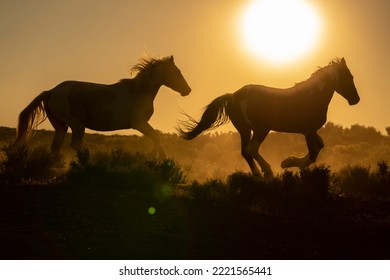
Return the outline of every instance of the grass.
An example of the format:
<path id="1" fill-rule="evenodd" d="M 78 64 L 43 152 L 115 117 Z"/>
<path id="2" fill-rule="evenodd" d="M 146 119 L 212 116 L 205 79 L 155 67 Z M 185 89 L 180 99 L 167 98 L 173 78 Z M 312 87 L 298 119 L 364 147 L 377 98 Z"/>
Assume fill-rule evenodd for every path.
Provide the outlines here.
<path id="1" fill-rule="evenodd" d="M 172 158 L 160 161 L 141 153 L 134 153 L 121 149 L 114 149 L 109 152 L 99 152 L 91 154 L 88 149 L 83 149 L 77 153 L 76 158 L 70 162 L 69 168 L 58 169 L 53 158 L 46 149 L 39 147 L 31 149 L 24 145 L 17 146 L 10 144 L 2 148 L 3 156 L 0 162 L 0 180 L 4 183 L 18 183 L 40 181 L 52 182 L 53 177 L 60 178 L 62 183 L 84 186 L 120 188 L 127 188 L 137 191 L 150 192 L 158 185 L 169 186 L 173 193 L 177 192 L 192 199 L 220 203 L 228 203 L 233 200 L 239 199 L 250 199 L 255 200 L 265 196 L 272 196 L 272 200 L 281 200 L 284 196 L 305 198 L 309 200 L 317 200 L 326 199 L 330 196 L 390 196 L 390 169 L 388 163 L 384 161 L 378 162 L 376 169 L 360 165 L 348 165 L 336 172 L 332 172 L 330 167 L 322 164 L 301 169 L 297 171 L 285 170 L 270 181 L 239 171 L 230 174 L 226 179 L 216 178 L 211 178 L 202 183 L 194 181 L 188 183 L 181 167 Z M 63 170 L 60 174 L 57 170 Z M 183 185 L 187 187 L 177 187 Z"/>
<path id="2" fill-rule="evenodd" d="M 58 169 L 49 152 L 41 148 L 28 149 L 25 145 L 18 146 L 8 145 L 3 148 L 4 155 L 0 163 L 0 185 L 56 185 L 66 187 L 111 191 L 115 192 L 121 190 L 128 192 L 148 195 L 159 201 L 165 201 L 173 198 L 194 203 L 218 205 L 231 208 L 269 215 L 282 215 L 330 212 L 341 197 L 348 197 L 361 200 L 368 199 L 390 199 L 390 169 L 386 161 L 379 162 L 376 169 L 359 165 L 348 165 L 336 172 L 332 172 L 331 167 L 321 164 L 294 171 L 286 169 L 271 180 L 266 180 L 238 170 L 225 178 L 210 178 L 204 182 L 192 181 L 188 182 L 181 167 L 172 159 L 159 161 L 147 155 L 139 153 L 131 153 L 122 149 L 114 149 L 109 152 L 102 152 L 92 153 L 87 149 L 83 149 L 77 153 L 76 158 L 69 163 L 69 168 Z"/>
<path id="3" fill-rule="evenodd" d="M 339 192 L 345 195 L 359 196 L 361 197 L 366 196 L 383 196 L 388 197 L 390 194 L 390 174 L 389 167 L 387 162 L 382 161 L 378 162 L 376 170 L 372 171 L 369 167 L 358 165 L 353 166 L 349 165 L 343 168 L 339 171 L 337 175 L 338 183 L 337 188 Z"/>
<path id="4" fill-rule="evenodd" d="M 13 183 L 25 181 L 38 180 L 44 180 L 56 176 L 52 169 L 54 165 L 54 160 L 49 151 L 42 147 L 38 147 L 30 150 L 26 145 L 19 145 L 9 144 L 2 148 L 3 156 L 0 162 L 0 177 L 3 182 Z"/>
<path id="5" fill-rule="evenodd" d="M 0 233 L 0 258 L 31 259 L 190 259 L 194 258 L 209 259 L 265 259 L 388 258 L 389 238 L 388 210 L 390 170 L 387 162 L 380 162 L 375 169 L 358 165 L 348 166 L 334 173 L 329 166 L 316 165 L 300 170 L 285 170 L 270 181 L 241 171 L 234 172 L 225 178 L 211 178 L 202 183 L 186 180 L 181 168 L 174 160 L 168 159 L 161 161 L 140 153 L 131 153 L 121 149 L 95 153 L 84 148 L 61 174 L 51 171 L 54 167 L 52 159 L 44 149 L 7 146 L 0 164 L 0 221 L 3 229 Z"/>
<path id="6" fill-rule="evenodd" d="M 77 185 L 82 187 L 97 188 L 124 189 L 134 192 L 152 194 L 157 198 L 161 200 L 167 199 L 173 196 L 177 185 L 185 182 L 185 178 L 181 170 L 173 160 L 169 159 L 158 161 L 144 154 L 137 153 L 135 154 L 119 149 L 115 149 L 108 153 L 99 152 L 91 156 L 88 149 L 83 149 L 77 153 L 77 159 L 71 162 L 70 167 L 65 175 L 64 184 L 71 185 Z"/>
<path id="7" fill-rule="evenodd" d="M 205 203 L 205 202 L 212 203 L 229 207 L 242 208 L 259 213 L 267 214 L 278 213 L 300 213 L 321 207 L 325 203 L 331 204 L 332 195 L 329 192 L 333 183 L 333 177 L 329 168 L 325 166 L 321 165 L 304 169 L 294 172 L 288 170 L 278 175 L 272 180 L 265 180 L 259 177 L 255 177 L 250 174 L 239 171 L 228 176 L 226 180 L 216 179 L 210 179 L 203 184 L 195 182 L 185 189 L 184 195 L 195 201 Z"/>

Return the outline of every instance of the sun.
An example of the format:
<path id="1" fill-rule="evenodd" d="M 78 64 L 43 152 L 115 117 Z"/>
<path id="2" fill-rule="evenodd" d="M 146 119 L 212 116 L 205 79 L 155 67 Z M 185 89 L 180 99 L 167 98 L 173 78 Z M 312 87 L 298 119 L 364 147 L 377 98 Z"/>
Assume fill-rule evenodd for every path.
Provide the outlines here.
<path id="1" fill-rule="evenodd" d="M 241 26 L 244 41 L 247 48 L 257 56 L 270 62 L 278 64 L 290 62 L 295 60 L 303 56 L 313 50 L 319 38 L 320 28 L 320 18 L 312 6 L 304 0 L 255 0 L 248 5 L 244 11 L 242 19 Z"/>

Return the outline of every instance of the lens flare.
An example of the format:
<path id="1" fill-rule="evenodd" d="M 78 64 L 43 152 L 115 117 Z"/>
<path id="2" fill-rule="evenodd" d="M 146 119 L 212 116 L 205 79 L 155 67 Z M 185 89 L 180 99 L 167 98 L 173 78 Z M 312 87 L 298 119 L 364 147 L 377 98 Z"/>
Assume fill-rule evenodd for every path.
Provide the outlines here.
<path id="1" fill-rule="evenodd" d="M 148 210 L 148 214 L 152 216 L 156 214 L 156 210 L 155 207 L 149 207 Z"/>

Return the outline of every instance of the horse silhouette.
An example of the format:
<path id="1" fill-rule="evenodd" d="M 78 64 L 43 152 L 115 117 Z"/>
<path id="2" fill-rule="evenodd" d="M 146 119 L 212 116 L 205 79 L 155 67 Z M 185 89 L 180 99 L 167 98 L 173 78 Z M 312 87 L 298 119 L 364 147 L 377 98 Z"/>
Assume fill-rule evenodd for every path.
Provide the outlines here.
<path id="1" fill-rule="evenodd" d="M 34 129 L 47 118 L 48 118 L 55 130 L 55 134 L 51 147 L 52 152 L 58 155 L 69 126 L 72 131 L 71 147 L 77 151 L 82 147 L 82 138 L 86 128 L 98 131 L 109 131 L 133 128 L 151 138 L 154 144 L 153 152 L 163 159 L 165 154 L 160 144 L 158 134 L 148 122 L 154 111 L 153 102 L 162 84 L 185 96 L 192 91 L 178 67 L 175 65 L 173 56 L 162 58 L 143 58 L 130 70 L 137 75 L 130 79 L 123 79 L 116 83 L 109 85 L 78 81 L 64 81 L 49 91 L 45 91 L 39 95 L 20 113 L 18 122 L 16 143 L 22 143 L 29 137 Z"/>
<path id="2" fill-rule="evenodd" d="M 192 139 L 203 132 L 217 127 L 231 121 L 241 136 L 241 153 L 254 175 L 262 175 L 255 163 L 254 158 L 260 166 L 265 178 L 273 178 L 273 172 L 268 162 L 258 152 L 260 145 L 271 130 L 279 132 L 298 133 L 304 134 L 308 149 L 308 154 L 301 158 L 290 156 L 281 163 L 282 168 L 293 167 L 306 167 L 315 162 L 320 151 L 324 146 L 322 138 L 316 132 L 326 123 L 328 106 L 335 91 L 341 95 L 352 105 L 358 104 L 360 98 L 354 84 L 353 77 L 346 64 L 345 58 L 333 60 L 326 66 L 313 73 L 310 78 L 290 88 L 284 89 L 273 88 L 260 85 L 246 85 L 232 94 L 226 94 L 218 97 L 206 106 L 199 122 L 186 114 L 189 119 L 181 123 L 178 128 L 179 134 L 186 139 Z"/>

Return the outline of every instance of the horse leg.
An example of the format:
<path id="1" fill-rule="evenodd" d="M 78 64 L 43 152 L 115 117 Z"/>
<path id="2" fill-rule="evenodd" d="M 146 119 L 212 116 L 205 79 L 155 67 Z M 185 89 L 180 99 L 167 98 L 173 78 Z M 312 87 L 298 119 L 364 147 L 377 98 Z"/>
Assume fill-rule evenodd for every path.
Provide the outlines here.
<path id="1" fill-rule="evenodd" d="M 85 127 L 83 125 L 78 124 L 70 126 L 72 131 L 71 147 L 77 152 L 81 150 L 82 146 L 82 139 L 84 135 L 85 131 Z"/>
<path id="2" fill-rule="evenodd" d="M 59 154 L 60 149 L 62 145 L 68 129 L 68 126 L 66 125 L 57 118 L 52 114 L 51 114 L 49 110 L 46 110 L 46 113 L 49 120 L 55 130 L 55 134 L 51 145 L 51 149 L 52 153 L 56 155 Z"/>
<path id="3" fill-rule="evenodd" d="M 238 131 L 241 137 L 241 153 L 244 158 L 248 164 L 250 168 L 253 175 L 260 176 L 260 171 L 254 161 L 253 157 L 248 153 L 246 149 L 249 143 L 251 135 L 251 129 L 240 129 Z"/>
<path id="4" fill-rule="evenodd" d="M 312 163 L 316 162 L 318 155 L 321 150 L 324 146 L 324 143 L 322 138 L 318 135 L 316 131 L 312 132 L 310 132 L 305 134 L 305 138 L 307 143 L 308 148 L 308 152 L 309 151 L 307 156 L 309 157 L 311 163 Z"/>
<path id="5" fill-rule="evenodd" d="M 241 138 L 241 154 L 248 164 L 250 168 L 253 175 L 257 176 L 261 176 L 260 170 L 258 168 L 253 158 L 249 152 L 248 154 L 247 147 L 251 138 L 251 133 L 252 129 L 251 129 L 250 125 L 243 114 L 241 106 L 235 106 L 231 104 L 227 108 L 227 113 L 232 123 L 235 127 L 239 133 Z"/>
<path id="6" fill-rule="evenodd" d="M 273 178 L 273 173 L 270 164 L 260 155 L 258 151 L 261 144 L 262 143 L 269 132 L 269 130 L 265 130 L 263 131 L 255 131 L 253 136 L 246 148 L 246 152 L 251 156 L 257 161 L 261 168 L 265 178 L 269 179 Z"/>
<path id="7" fill-rule="evenodd" d="M 293 156 L 289 157 L 282 162 L 281 167 L 283 168 L 294 167 L 298 167 L 302 168 L 306 167 L 315 162 L 320 151 L 324 146 L 324 144 L 322 138 L 318 135 L 316 131 L 312 131 L 314 132 L 308 132 L 305 134 L 305 138 L 308 149 L 308 154 L 307 154 L 303 157 L 297 157 Z"/>
<path id="8" fill-rule="evenodd" d="M 139 124 L 134 126 L 134 128 L 142 133 L 153 141 L 154 146 L 152 150 L 152 154 L 154 155 L 158 155 L 160 160 L 164 160 L 166 157 L 165 153 L 162 148 L 158 134 L 154 129 L 149 123 L 145 122 L 146 123 Z"/>
<path id="9" fill-rule="evenodd" d="M 55 134 L 51 145 L 51 150 L 55 163 L 56 164 L 60 165 L 63 163 L 63 159 L 60 154 L 60 149 L 64 141 L 68 128 L 68 126 L 66 125 L 57 118 L 47 109 L 46 108 L 46 113 L 49 120 L 55 130 Z"/>

